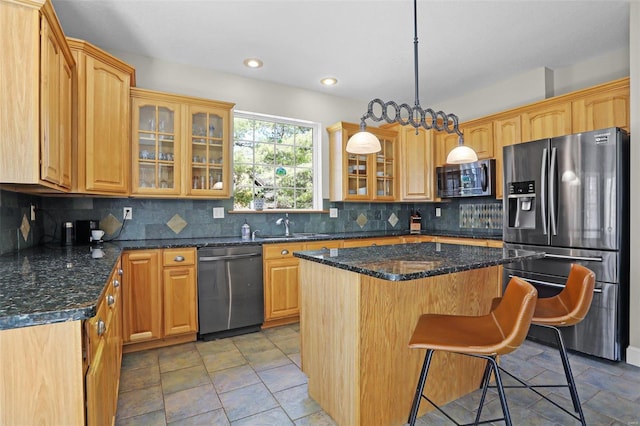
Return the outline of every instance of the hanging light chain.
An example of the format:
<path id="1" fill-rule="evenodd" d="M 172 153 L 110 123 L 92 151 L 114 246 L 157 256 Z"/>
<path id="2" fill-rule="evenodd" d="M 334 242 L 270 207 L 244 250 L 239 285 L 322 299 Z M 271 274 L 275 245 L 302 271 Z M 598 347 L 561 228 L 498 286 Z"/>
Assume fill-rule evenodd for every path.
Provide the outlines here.
<path id="1" fill-rule="evenodd" d="M 376 122 L 384 120 L 388 123 L 398 123 L 403 126 L 410 125 L 416 129 L 421 127 L 427 130 L 434 129 L 438 131 L 444 131 L 448 133 L 455 133 L 462 137 L 462 133 L 459 128 L 459 120 L 456 114 L 447 114 L 442 111 L 435 112 L 432 108 L 422 109 L 419 104 L 411 106 L 406 103 L 399 105 L 395 101 L 384 102 L 380 99 L 376 98 L 369 102 L 367 112 L 361 119 L 361 129 L 366 128 L 365 120 L 370 119 Z M 380 115 L 376 115 L 374 111 L 375 104 L 380 107 Z"/>

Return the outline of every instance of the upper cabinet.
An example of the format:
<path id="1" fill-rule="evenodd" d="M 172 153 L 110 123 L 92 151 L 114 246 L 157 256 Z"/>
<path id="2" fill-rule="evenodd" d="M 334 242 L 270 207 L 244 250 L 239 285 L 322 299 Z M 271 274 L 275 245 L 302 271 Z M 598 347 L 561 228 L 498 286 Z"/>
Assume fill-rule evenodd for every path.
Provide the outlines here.
<path id="1" fill-rule="evenodd" d="M 628 78 L 623 78 L 612 82 L 577 92 L 575 97 L 572 102 L 572 133 L 576 133 L 589 131 L 611 127 L 619 127 L 629 131 L 630 95 Z"/>
<path id="2" fill-rule="evenodd" d="M 71 188 L 72 81 L 75 63 L 50 1 L 1 1 L 0 3 L 0 35 L 2 39 L 2 50 L 0 54 L 0 71 L 3 77 L 0 81 L 0 145 L 0 184 L 17 184 L 16 188 L 41 192 L 68 192 Z"/>
<path id="3" fill-rule="evenodd" d="M 346 152 L 346 145 L 349 138 L 359 131 L 359 125 L 351 123 L 340 122 L 328 128 L 330 144 L 330 200 L 335 201 L 394 201 L 398 200 L 397 191 L 397 180 L 398 136 L 396 130 L 368 127 L 366 130 L 376 135 L 380 141 L 382 151 L 371 154 L 353 154 Z"/>
<path id="4" fill-rule="evenodd" d="M 493 120 L 482 119 L 465 123 L 463 128 L 464 138 L 464 143 L 475 150 L 479 159 L 486 159 L 494 157 L 494 137 Z"/>
<path id="5" fill-rule="evenodd" d="M 546 102 L 534 105 L 523 111 L 521 116 L 522 122 L 522 137 L 524 141 L 529 141 L 571 134 L 572 133 L 571 118 L 571 101 L 564 99 L 560 99 L 554 102 Z"/>
<path id="6" fill-rule="evenodd" d="M 231 195 L 231 112 L 233 104 L 188 97 L 132 88 L 132 180 L 131 191 L 132 195 L 149 196 L 165 196 L 227 198 Z"/>
<path id="7" fill-rule="evenodd" d="M 521 123 L 521 119 L 520 115 L 507 115 L 496 118 L 493 122 L 494 132 L 494 157 L 496 160 L 496 198 L 502 198 L 503 194 L 503 147 L 519 143 L 522 141 Z"/>
<path id="8" fill-rule="evenodd" d="M 411 126 L 402 126 L 398 124 L 383 127 L 397 131 L 399 147 L 398 175 L 399 181 L 399 201 L 431 201 L 435 200 L 433 154 L 434 156 L 433 132 L 422 129 L 417 130 Z"/>
<path id="9" fill-rule="evenodd" d="M 76 63 L 77 83 L 74 87 L 74 151 L 75 179 L 74 192 L 93 194 L 117 195 L 129 195 L 131 161 L 130 156 L 130 87 L 135 84 L 135 72 L 132 67 L 90 44 L 81 40 L 67 39 Z"/>

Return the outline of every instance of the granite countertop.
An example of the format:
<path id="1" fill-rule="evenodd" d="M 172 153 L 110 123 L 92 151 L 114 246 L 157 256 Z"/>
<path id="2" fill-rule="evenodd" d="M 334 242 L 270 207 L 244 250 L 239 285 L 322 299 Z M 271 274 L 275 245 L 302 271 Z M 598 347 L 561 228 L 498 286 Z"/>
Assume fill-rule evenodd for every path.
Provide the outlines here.
<path id="1" fill-rule="evenodd" d="M 93 317 L 96 312 L 96 304 L 121 253 L 121 249 L 118 245 L 105 243 L 102 248 L 102 257 L 96 257 L 101 253 L 88 246 L 40 246 L 24 250 L 12 255 L 0 256 L 0 330 L 58 322 L 80 320 Z"/>
<path id="2" fill-rule="evenodd" d="M 95 315 L 97 303 L 111 272 L 123 250 L 222 246 L 256 244 L 265 244 L 327 240 L 387 237 L 409 235 L 407 230 L 395 231 L 350 232 L 328 234 L 320 233 L 311 235 L 299 234 L 287 238 L 271 237 L 261 237 L 254 240 L 243 240 L 239 237 L 160 239 L 125 241 L 106 243 L 102 246 L 103 256 L 99 258 L 92 258 L 93 248 L 87 245 L 62 247 L 53 245 L 33 247 L 13 254 L 0 256 L 0 330 L 58 322 L 88 319 Z M 421 235 L 433 235 L 491 239 L 489 235 L 457 234 L 448 234 L 431 231 L 423 231 Z"/>
<path id="3" fill-rule="evenodd" d="M 294 256 L 338 268 L 391 281 L 404 281 L 492 266 L 529 259 L 541 258 L 545 253 L 539 252 L 450 244 L 430 243 L 412 244 L 309 251 L 294 252 Z"/>

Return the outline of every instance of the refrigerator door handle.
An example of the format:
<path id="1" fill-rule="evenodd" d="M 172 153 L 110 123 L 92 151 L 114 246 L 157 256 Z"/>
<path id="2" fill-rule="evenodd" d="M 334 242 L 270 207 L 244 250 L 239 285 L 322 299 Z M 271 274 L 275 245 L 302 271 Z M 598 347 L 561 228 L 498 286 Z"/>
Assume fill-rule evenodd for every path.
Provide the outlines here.
<path id="1" fill-rule="evenodd" d="M 549 199 L 550 221 L 551 231 L 552 235 L 557 235 L 557 221 L 555 204 L 556 190 L 555 192 L 556 180 L 556 170 L 557 166 L 556 161 L 556 147 L 553 147 L 552 149 L 550 165 L 549 180 Z"/>
<path id="2" fill-rule="evenodd" d="M 551 258 L 567 260 L 588 261 L 600 262 L 604 261 L 602 257 L 595 257 L 575 256 L 563 255 L 551 254 L 545 253 L 545 258 Z"/>
<path id="3" fill-rule="evenodd" d="M 542 153 L 541 180 L 541 186 L 540 190 L 541 194 L 541 198 L 540 202 L 541 208 L 541 213 L 542 227 L 543 235 L 547 235 L 547 225 L 546 220 L 547 216 L 546 207 L 546 198 L 547 176 L 547 148 L 544 148 Z"/>
<path id="4" fill-rule="evenodd" d="M 549 283 L 549 282 L 526 278 L 520 276 L 509 274 L 508 277 L 511 278 L 516 277 L 526 281 L 530 283 L 542 285 L 550 287 L 565 289 L 565 285 L 563 284 Z M 596 288 L 594 288 L 593 292 L 596 293 L 602 293 L 602 289 Z"/>

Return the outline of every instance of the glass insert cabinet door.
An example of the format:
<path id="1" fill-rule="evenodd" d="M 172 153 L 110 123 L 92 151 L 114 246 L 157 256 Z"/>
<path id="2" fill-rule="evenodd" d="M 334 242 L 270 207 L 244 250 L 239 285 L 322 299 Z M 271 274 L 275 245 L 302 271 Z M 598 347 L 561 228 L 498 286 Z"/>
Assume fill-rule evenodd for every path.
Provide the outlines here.
<path id="1" fill-rule="evenodd" d="M 347 181 L 348 193 L 346 198 L 351 199 L 366 198 L 370 198 L 370 189 L 368 183 L 369 177 L 369 165 L 367 160 L 368 156 L 359 154 L 351 154 L 349 153 L 347 157 Z"/>
<path id="2" fill-rule="evenodd" d="M 180 170 L 179 117 L 179 105 L 149 103 L 151 102 L 135 99 L 134 104 L 134 153 L 134 166 L 133 191 L 137 193 L 162 194 L 178 194 L 180 190 Z"/>
<path id="3" fill-rule="evenodd" d="M 395 160 L 395 145 L 394 140 L 380 137 L 381 151 L 375 154 L 375 181 L 375 191 L 374 198 L 395 198 Z"/>
<path id="4" fill-rule="evenodd" d="M 229 182 L 226 182 L 227 174 L 228 145 L 226 141 L 227 136 L 225 126 L 229 119 L 227 111 L 210 108 L 200 108 L 192 106 L 189 110 L 190 126 L 190 157 L 187 162 L 190 166 L 187 183 L 191 194 L 209 193 L 214 194 L 222 194 L 229 190 Z"/>

